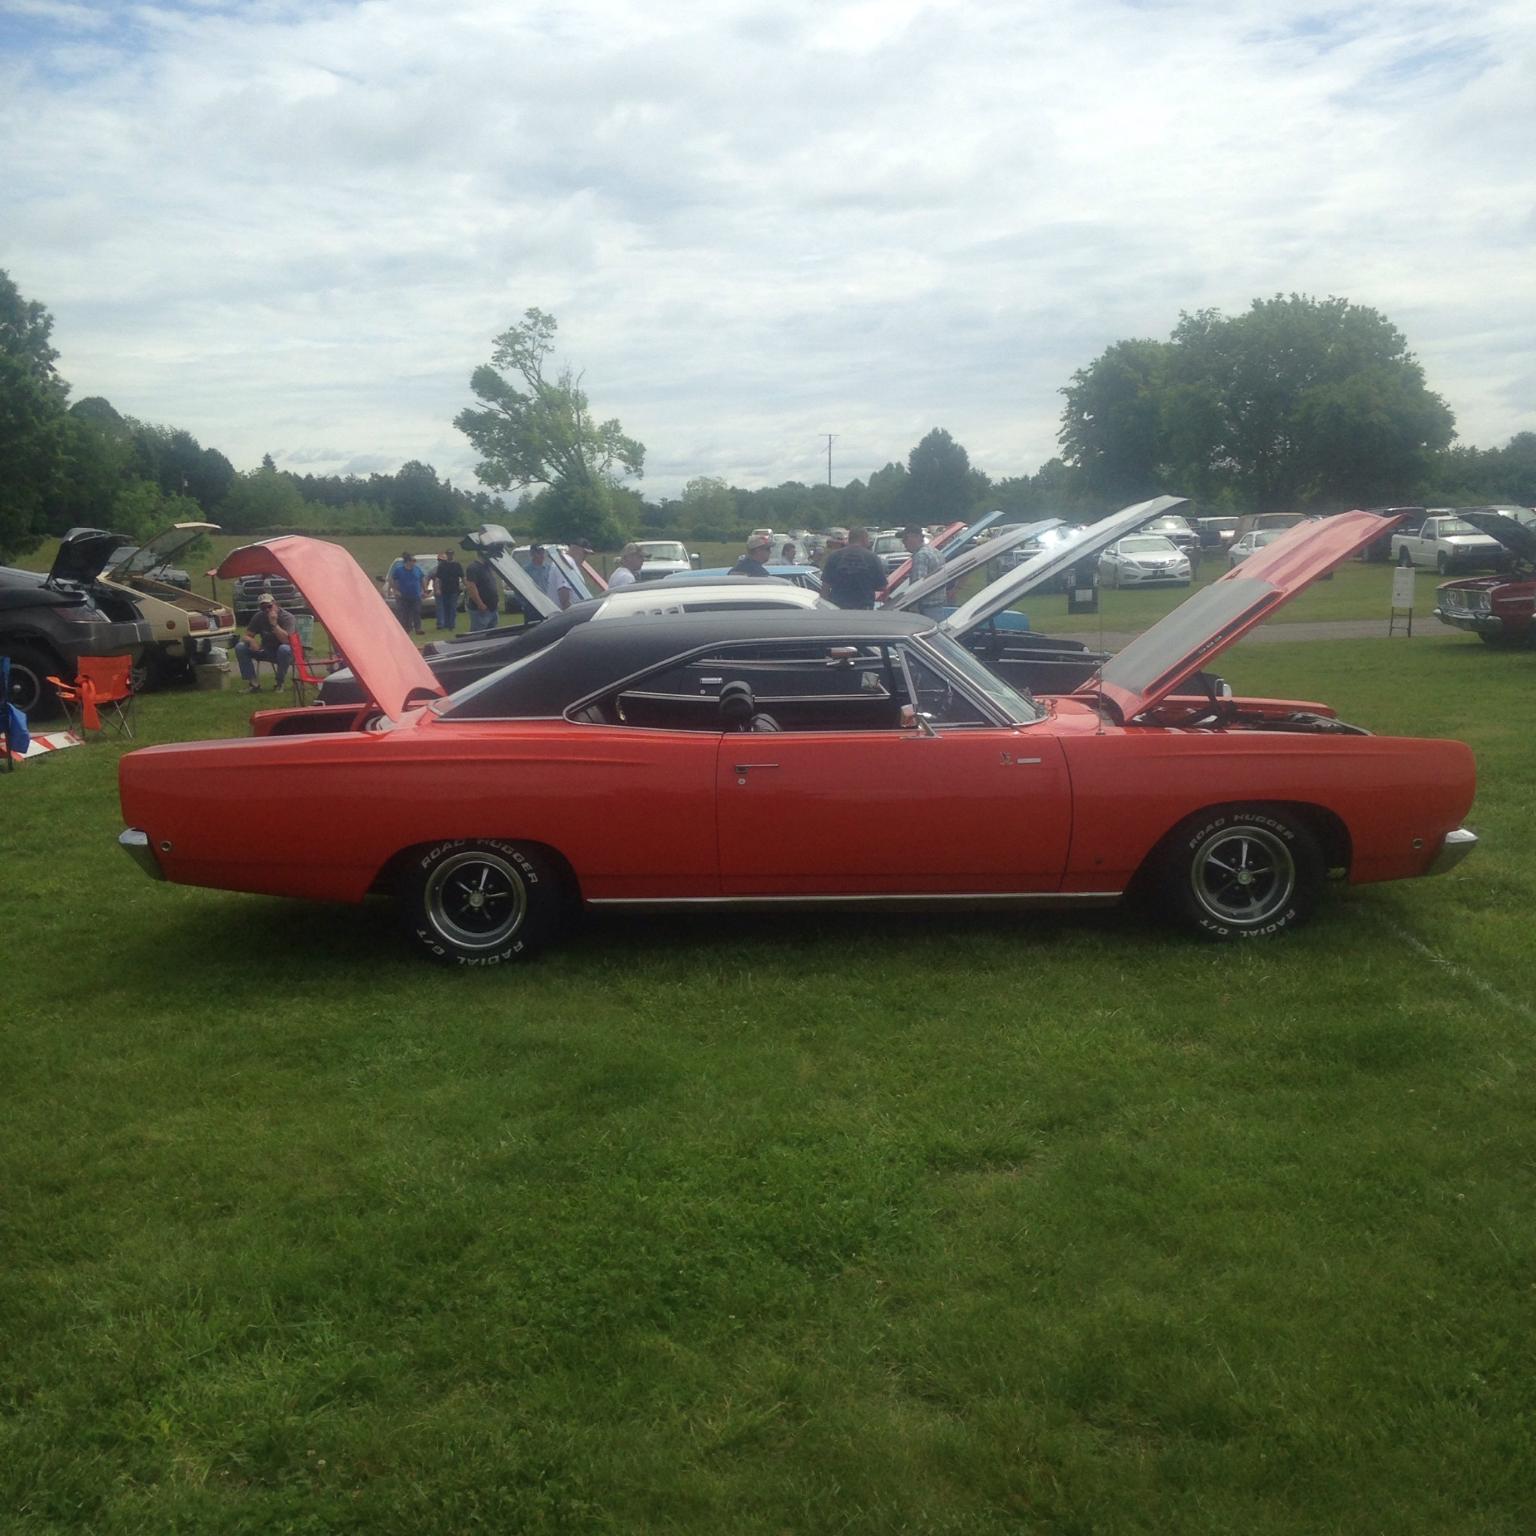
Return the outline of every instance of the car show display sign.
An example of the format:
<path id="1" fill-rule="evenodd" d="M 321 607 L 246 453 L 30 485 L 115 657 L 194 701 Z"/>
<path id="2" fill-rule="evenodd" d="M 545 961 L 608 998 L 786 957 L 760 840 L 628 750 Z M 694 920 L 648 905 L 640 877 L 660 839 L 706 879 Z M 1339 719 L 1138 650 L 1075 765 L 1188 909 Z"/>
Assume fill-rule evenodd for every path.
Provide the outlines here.
<path id="1" fill-rule="evenodd" d="M 1411 566 L 1400 566 L 1393 569 L 1391 607 L 1389 618 L 1389 636 L 1394 633 L 1399 614 L 1406 614 L 1406 634 L 1411 637 L 1412 631 L 1415 579 L 1415 568 Z"/>

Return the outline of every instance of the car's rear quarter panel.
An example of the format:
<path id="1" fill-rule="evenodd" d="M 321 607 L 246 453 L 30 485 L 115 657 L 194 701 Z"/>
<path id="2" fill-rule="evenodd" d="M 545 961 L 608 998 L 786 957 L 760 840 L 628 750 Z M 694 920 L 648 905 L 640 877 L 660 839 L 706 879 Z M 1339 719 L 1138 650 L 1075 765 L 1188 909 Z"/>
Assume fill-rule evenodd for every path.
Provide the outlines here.
<path id="1" fill-rule="evenodd" d="M 1309 736 L 1237 731 L 1175 731 L 1133 728 L 1070 737 L 1064 742 L 1073 789 L 1073 834 L 1064 886 L 1067 891 L 1118 889 L 1126 885 L 1164 836 L 1183 819 L 1212 806 L 1260 803 L 1318 809 L 1336 816 L 1347 834 L 1349 878 L 1353 884 L 1426 874 L 1446 834 L 1461 825 L 1474 797 L 1475 773 L 1471 751 L 1462 743 L 1372 736 Z"/>
<path id="2" fill-rule="evenodd" d="M 259 893 L 347 901 L 363 898 L 392 858 L 405 848 L 446 839 L 501 838 L 552 846 L 572 865 L 586 895 L 711 895 L 718 890 L 714 818 L 699 809 L 713 805 L 714 737 L 654 732 L 597 732 L 552 721 L 547 728 L 436 724 L 387 732 L 295 736 L 150 748 L 124 756 L 119 770 L 124 820 L 148 834 L 164 875 L 175 882 Z"/>

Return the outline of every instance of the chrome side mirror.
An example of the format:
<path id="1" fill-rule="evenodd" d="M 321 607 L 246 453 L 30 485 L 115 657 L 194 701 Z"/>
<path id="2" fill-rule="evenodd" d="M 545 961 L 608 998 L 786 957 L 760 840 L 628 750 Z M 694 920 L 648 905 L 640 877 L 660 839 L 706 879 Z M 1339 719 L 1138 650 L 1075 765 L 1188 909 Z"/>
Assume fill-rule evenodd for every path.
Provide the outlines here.
<path id="1" fill-rule="evenodd" d="M 936 737 L 937 733 L 933 725 L 933 718 L 931 714 L 917 711 L 911 704 L 901 705 L 900 716 L 900 727 L 905 730 L 916 730 L 921 736 Z"/>

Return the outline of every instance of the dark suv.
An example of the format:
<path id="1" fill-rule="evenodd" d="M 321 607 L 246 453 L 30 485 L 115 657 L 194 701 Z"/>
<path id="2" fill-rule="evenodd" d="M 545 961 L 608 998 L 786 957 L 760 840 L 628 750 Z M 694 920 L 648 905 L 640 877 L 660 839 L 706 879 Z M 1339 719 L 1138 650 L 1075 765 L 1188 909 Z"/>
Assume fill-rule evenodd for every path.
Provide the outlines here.
<path id="1" fill-rule="evenodd" d="M 0 652 L 11 661 L 10 702 L 35 719 L 48 719 L 58 711 L 58 701 L 47 677 L 54 674 L 67 680 L 76 677 L 79 656 L 129 654 L 137 665 L 154 641 L 153 627 L 142 620 L 114 622 L 97 604 L 85 585 L 61 579 L 56 566 L 47 574 L 0 566 Z M 121 538 L 103 533 L 99 553 L 103 564 Z"/>

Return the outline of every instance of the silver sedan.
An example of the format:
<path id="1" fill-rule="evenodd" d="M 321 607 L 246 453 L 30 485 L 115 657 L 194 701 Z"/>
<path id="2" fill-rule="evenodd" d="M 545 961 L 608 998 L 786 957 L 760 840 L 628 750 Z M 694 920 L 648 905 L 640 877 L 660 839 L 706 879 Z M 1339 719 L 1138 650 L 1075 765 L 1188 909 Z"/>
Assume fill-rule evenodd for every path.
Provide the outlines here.
<path id="1" fill-rule="evenodd" d="M 1100 557 L 1098 567 L 1101 584 L 1114 587 L 1145 586 L 1160 584 L 1189 585 L 1192 578 L 1191 564 L 1187 555 L 1168 539 L 1159 535 L 1138 534 L 1125 537 L 1109 547 Z"/>

